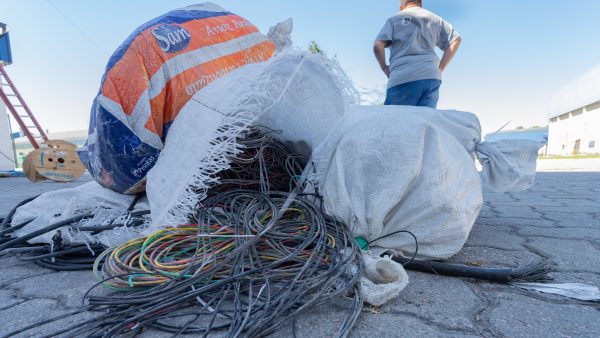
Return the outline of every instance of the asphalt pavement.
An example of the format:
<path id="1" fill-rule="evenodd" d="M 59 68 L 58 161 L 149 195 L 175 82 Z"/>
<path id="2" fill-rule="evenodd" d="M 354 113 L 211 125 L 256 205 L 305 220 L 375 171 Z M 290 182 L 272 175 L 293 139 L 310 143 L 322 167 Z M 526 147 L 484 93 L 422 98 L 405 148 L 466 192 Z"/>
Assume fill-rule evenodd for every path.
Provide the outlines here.
<path id="1" fill-rule="evenodd" d="M 533 262 L 543 262 L 551 265 L 555 271 L 550 274 L 557 283 L 576 282 L 600 287 L 600 170 L 585 167 L 581 170 L 566 172 L 556 169 L 539 173 L 535 185 L 527 191 L 518 193 L 484 193 L 485 204 L 465 247 L 452 261 L 466 264 L 502 267 L 513 267 Z M 356 337 L 463 337 L 474 336 L 497 337 L 600 337 L 600 303 L 583 302 L 557 296 L 522 290 L 512 286 L 413 272 L 409 272 L 410 284 L 396 300 L 381 308 L 366 307 L 359 318 L 351 336 Z M 76 310 L 84 293 L 96 282 L 90 272 L 55 272 L 9 257 L 0 258 L 0 336 L 21 327 L 61 314 Z M 316 309 L 278 333 L 277 337 L 293 336 L 293 328 L 297 337 L 329 337 L 335 334 L 345 313 L 346 303 L 341 302 L 326 308 Z M 0 178 L 0 215 L 6 214 L 19 200 L 44 192 L 77 185 L 88 179 L 70 184 L 44 183 L 32 184 L 22 178 Z M 75 323 L 89 315 L 81 314 L 31 332 L 40 336 L 70 323 Z M 146 332 L 143 337 L 161 337 L 169 335 L 157 332 Z"/>

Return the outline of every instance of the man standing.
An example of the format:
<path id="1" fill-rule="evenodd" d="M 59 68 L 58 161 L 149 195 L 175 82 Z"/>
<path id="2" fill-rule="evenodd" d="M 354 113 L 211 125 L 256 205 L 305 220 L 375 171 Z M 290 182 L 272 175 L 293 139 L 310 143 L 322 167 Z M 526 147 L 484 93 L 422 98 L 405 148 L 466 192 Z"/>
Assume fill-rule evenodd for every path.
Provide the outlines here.
<path id="1" fill-rule="evenodd" d="M 442 73 L 457 52 L 461 42 L 461 38 L 451 25 L 435 14 L 422 8 L 422 0 L 402 0 L 399 13 L 387 20 L 376 40 L 374 46 L 374 52 L 382 71 L 389 77 L 385 105 L 401 105 L 424 106 L 436 108 L 439 97 L 439 90 L 441 83 Z M 385 50 L 390 47 L 390 63 L 388 66 L 385 59 Z M 436 46 L 444 52 L 441 61 L 435 51 Z"/>

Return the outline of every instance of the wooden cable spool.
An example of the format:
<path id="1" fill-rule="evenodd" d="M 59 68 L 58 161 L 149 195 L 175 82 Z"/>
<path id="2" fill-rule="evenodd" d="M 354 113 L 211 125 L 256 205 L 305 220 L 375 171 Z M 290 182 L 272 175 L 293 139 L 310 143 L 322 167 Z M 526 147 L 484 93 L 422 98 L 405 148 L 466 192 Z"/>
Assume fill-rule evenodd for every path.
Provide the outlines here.
<path id="1" fill-rule="evenodd" d="M 41 144 L 41 148 L 31 152 L 25 157 L 23 165 L 25 174 L 30 181 L 37 182 L 48 180 L 59 182 L 70 182 L 78 179 L 85 173 L 86 169 L 81 162 L 76 152 L 77 146 L 69 142 L 60 140 L 52 140 Z"/>

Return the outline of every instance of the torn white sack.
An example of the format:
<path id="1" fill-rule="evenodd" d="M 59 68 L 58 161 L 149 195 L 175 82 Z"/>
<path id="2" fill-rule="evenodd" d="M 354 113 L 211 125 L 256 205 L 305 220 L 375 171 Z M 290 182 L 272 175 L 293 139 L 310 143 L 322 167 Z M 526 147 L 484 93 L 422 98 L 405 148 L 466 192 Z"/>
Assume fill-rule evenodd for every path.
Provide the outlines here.
<path id="1" fill-rule="evenodd" d="M 595 301 L 600 302 L 600 291 L 597 287 L 578 283 L 551 284 L 535 283 L 515 283 L 514 286 L 524 289 L 536 291 L 544 293 L 553 294 L 575 299 L 586 301 Z"/>

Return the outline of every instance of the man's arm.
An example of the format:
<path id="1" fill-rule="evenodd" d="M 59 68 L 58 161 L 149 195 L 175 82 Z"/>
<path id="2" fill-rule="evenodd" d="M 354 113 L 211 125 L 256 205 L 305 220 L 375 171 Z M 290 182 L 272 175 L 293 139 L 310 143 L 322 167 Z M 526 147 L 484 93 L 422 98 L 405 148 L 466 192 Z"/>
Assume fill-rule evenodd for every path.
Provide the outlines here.
<path id="1" fill-rule="evenodd" d="M 459 36 L 455 41 L 451 43 L 449 47 L 445 50 L 444 51 L 439 67 L 440 71 L 444 71 L 454 57 L 458 50 L 460 46 L 462 40 Z"/>
<path id="2" fill-rule="evenodd" d="M 385 54 L 386 42 L 377 40 L 379 41 L 375 41 L 374 47 L 373 48 L 375 56 L 379 64 L 381 69 L 385 74 L 388 78 L 389 76 L 390 71 L 389 67 L 386 62 L 385 58 Z"/>

